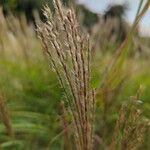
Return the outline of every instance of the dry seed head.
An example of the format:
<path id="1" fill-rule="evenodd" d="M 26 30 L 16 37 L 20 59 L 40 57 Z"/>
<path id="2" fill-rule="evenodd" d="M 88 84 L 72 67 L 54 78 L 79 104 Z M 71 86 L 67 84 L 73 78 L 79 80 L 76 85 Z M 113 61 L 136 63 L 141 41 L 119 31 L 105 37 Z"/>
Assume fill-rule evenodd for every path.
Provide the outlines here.
<path id="1" fill-rule="evenodd" d="M 39 27 L 38 32 L 43 45 L 44 50 L 47 54 L 50 60 L 57 75 L 61 85 L 64 90 L 71 111 L 74 127 L 73 133 L 75 137 L 75 141 L 78 149 L 85 150 L 91 150 L 93 143 L 93 134 L 94 130 L 93 129 L 94 119 L 93 119 L 95 107 L 95 97 L 92 91 L 93 91 L 90 87 L 90 52 L 89 41 L 86 35 L 81 32 L 75 15 L 74 11 L 67 9 L 68 12 L 64 11 L 64 9 L 61 4 L 60 0 L 54 0 L 53 3 L 54 3 L 55 13 L 50 17 L 48 17 L 50 12 L 49 8 L 45 7 L 44 15 L 45 15 L 47 19 L 46 23 L 42 23 Z"/>

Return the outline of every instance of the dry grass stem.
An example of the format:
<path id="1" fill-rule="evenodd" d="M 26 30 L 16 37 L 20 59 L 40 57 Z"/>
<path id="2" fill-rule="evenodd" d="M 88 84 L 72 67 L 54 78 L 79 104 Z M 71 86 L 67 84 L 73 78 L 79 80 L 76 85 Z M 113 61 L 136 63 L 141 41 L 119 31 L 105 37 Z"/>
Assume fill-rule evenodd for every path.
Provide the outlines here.
<path id="1" fill-rule="evenodd" d="M 1 94 L 0 97 L 0 119 L 3 123 L 6 129 L 8 135 L 9 134 L 11 136 L 13 136 L 13 132 L 11 123 L 9 113 L 8 113 L 4 99 L 4 98 Z"/>

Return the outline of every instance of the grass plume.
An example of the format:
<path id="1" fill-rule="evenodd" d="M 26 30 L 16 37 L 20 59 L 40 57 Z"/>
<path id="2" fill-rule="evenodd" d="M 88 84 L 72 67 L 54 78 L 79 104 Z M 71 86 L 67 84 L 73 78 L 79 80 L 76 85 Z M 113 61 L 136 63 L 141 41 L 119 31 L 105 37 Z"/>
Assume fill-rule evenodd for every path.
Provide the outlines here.
<path id="1" fill-rule="evenodd" d="M 82 150 L 88 150 L 92 149 L 93 145 L 93 125 L 95 106 L 95 94 L 94 89 L 90 89 L 90 50 L 89 37 L 85 34 L 80 31 L 78 22 L 77 21 L 75 13 L 72 9 L 65 10 L 59 0 L 53 0 L 55 11 L 53 15 L 51 11 L 46 5 L 44 9 L 44 14 L 47 20 L 46 23 L 42 23 L 38 27 L 38 33 L 43 45 L 44 50 L 48 57 L 56 73 L 62 87 L 64 91 L 72 116 L 74 127 L 73 133 L 77 149 Z"/>

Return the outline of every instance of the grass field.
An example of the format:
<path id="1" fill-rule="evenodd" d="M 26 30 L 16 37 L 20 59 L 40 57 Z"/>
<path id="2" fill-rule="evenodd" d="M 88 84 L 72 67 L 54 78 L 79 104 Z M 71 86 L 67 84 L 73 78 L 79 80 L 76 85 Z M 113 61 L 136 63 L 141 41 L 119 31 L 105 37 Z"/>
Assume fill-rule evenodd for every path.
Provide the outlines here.
<path id="1" fill-rule="evenodd" d="M 69 150 L 73 149 L 86 150 L 96 149 L 121 150 L 150 150 L 150 145 L 149 127 L 150 109 L 150 68 L 149 70 L 150 60 L 148 54 L 143 52 L 138 54 L 135 42 L 133 45 L 133 40 L 136 35 L 134 33 L 138 23 L 148 8 L 149 0 L 144 8 L 140 8 L 134 23 L 129 32 L 125 41 L 119 47 L 116 42 L 106 46 L 108 41 L 104 41 L 105 52 L 98 47 L 90 54 L 91 59 L 88 60 L 88 40 L 95 41 L 88 37 L 75 27 L 76 21 L 72 18 L 75 14 L 71 11 L 66 15 L 58 0 L 54 0 L 55 8 L 57 13 L 53 20 L 49 15 L 49 9 L 45 6 L 45 15 L 47 15 L 47 22 L 39 25 L 38 33 L 35 32 L 34 26 L 27 24 L 24 15 L 20 20 L 11 15 L 6 18 L 0 12 L 0 121 L 0 149 L 13 150 L 44 150 L 48 149 L 57 150 L 62 149 Z M 65 51 L 65 46 L 73 46 L 82 47 L 86 50 L 82 52 L 82 48 L 77 48 L 77 50 L 70 48 L 72 55 Z M 145 45 L 149 48 L 149 40 L 139 37 L 136 42 Z M 56 53 L 55 41 L 61 44 L 60 54 L 62 58 Z M 41 46 L 45 39 L 49 48 L 47 51 Z M 53 64 L 56 64 L 63 84 L 60 85 L 58 73 Z M 54 30 L 58 31 L 58 36 L 55 40 L 54 31 L 50 30 L 52 25 Z M 63 69 L 63 62 L 68 70 L 67 74 Z M 69 80 L 73 86 L 73 91 L 70 90 Z M 71 37 L 67 42 L 67 36 L 63 37 L 66 33 Z M 49 50 L 52 53 L 53 57 L 47 56 Z M 66 21 L 67 23 L 63 30 L 62 24 Z M 79 36 L 83 42 L 78 41 Z M 66 78 L 68 73 L 70 79 Z M 74 104 L 76 99 L 78 105 Z M 39 35 L 42 41 L 37 37 Z M 74 99 L 74 93 L 77 94 Z M 87 110 L 83 109 L 87 106 Z M 69 94 L 69 99 L 66 98 Z M 88 73 L 88 66 L 90 69 Z M 81 104 L 85 101 L 85 104 Z M 94 106 L 90 106 L 94 103 Z M 52 61 L 54 58 L 54 63 Z"/>

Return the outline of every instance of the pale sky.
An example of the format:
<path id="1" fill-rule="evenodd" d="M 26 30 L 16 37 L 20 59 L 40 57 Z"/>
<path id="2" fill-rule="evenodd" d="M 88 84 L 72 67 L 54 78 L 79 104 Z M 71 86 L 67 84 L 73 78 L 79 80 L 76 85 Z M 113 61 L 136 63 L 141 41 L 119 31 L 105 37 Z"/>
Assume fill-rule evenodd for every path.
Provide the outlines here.
<path id="1" fill-rule="evenodd" d="M 128 3 L 129 5 L 129 7 L 126 14 L 126 20 L 127 20 L 131 23 L 132 23 L 135 17 L 136 12 L 138 8 L 138 3 L 139 5 L 140 0 L 78 0 L 79 2 L 80 3 L 85 5 L 91 10 L 94 12 L 99 13 L 103 13 L 107 8 L 110 4 L 121 4 Z M 150 35 L 150 8 L 149 10 L 144 17 L 141 22 L 141 27 L 142 33 L 147 34 L 149 37 Z M 144 0 L 145 2 L 147 1 L 145 0 Z"/>

